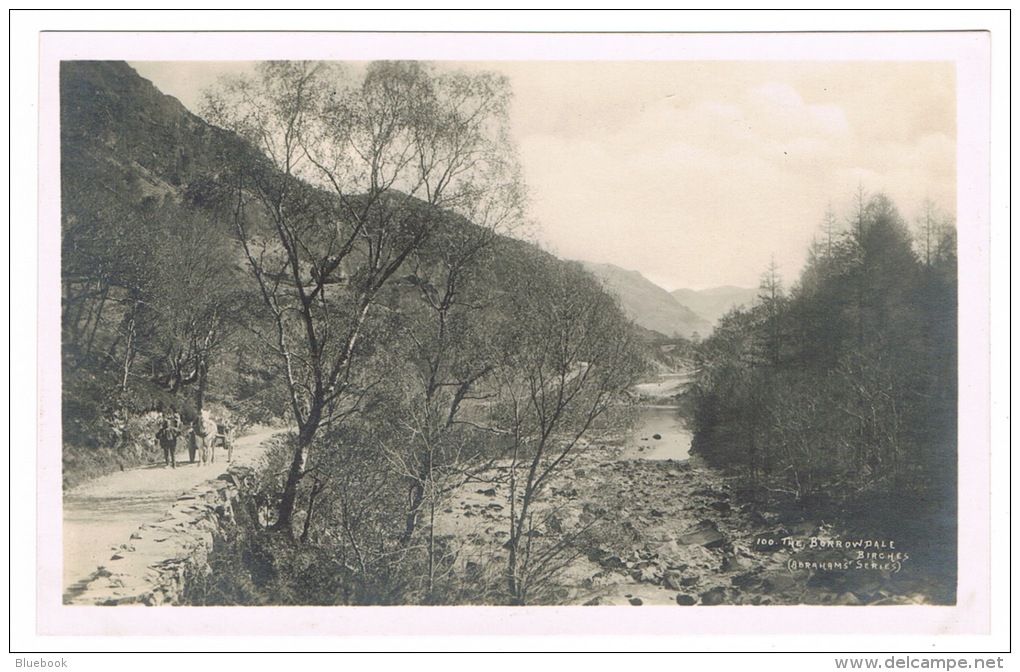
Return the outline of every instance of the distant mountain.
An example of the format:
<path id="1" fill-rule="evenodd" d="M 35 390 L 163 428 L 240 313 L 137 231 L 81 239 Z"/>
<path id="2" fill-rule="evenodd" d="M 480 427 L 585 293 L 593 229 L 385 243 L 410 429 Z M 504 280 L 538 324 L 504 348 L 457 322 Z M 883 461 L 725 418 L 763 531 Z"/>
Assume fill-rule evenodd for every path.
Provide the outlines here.
<path id="1" fill-rule="evenodd" d="M 606 283 L 611 290 L 618 295 L 625 312 L 639 326 L 669 337 L 681 336 L 689 339 L 695 332 L 705 337 L 712 330 L 712 324 L 694 311 L 678 302 L 669 292 L 648 280 L 639 271 L 627 270 L 614 265 L 588 262 L 582 262 L 584 267 Z"/>
<path id="2" fill-rule="evenodd" d="M 741 305 L 750 306 L 756 299 L 758 292 L 757 288 L 745 288 L 733 286 L 725 286 L 703 290 L 677 289 L 670 294 L 681 304 L 687 307 L 710 322 L 714 327 L 722 317 L 733 308 Z"/>

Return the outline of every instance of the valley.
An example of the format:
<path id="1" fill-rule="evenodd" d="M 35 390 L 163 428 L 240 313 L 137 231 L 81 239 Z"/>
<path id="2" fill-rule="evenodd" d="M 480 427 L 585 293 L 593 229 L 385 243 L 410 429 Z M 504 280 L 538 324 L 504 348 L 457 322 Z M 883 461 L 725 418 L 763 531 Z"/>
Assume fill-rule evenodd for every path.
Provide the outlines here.
<path id="1" fill-rule="evenodd" d="M 459 72 L 423 62 L 379 61 L 349 71 L 337 63 L 266 62 L 216 84 L 199 117 L 121 62 L 66 61 L 61 64 L 61 296 L 61 413 L 66 583 L 131 543 L 125 538 L 193 479 L 217 474 L 155 468 L 159 422 L 175 414 L 198 434 L 209 410 L 239 426 L 294 426 L 238 496 L 246 500 L 217 540 L 201 585 L 184 596 L 190 606 L 454 604 L 631 606 L 953 604 L 956 599 L 957 377 L 955 224 L 932 209 L 917 239 L 888 196 L 859 191 L 844 218 L 827 215 L 826 244 L 814 243 L 800 279 L 782 279 L 774 259 L 755 288 L 730 286 L 668 292 L 635 269 L 559 258 L 532 234 L 526 186 L 510 132 L 510 80 L 488 71 Z M 700 252 L 677 249 L 676 266 Z"/>

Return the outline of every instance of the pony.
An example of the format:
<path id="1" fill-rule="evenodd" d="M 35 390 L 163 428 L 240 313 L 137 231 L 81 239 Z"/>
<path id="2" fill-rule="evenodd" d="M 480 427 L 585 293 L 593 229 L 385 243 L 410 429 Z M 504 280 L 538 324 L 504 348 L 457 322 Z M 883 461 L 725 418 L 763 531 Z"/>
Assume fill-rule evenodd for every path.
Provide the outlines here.
<path id="1" fill-rule="evenodd" d="M 215 424 L 207 411 L 203 411 L 192 423 L 191 442 L 189 449 L 191 463 L 195 461 L 196 452 L 198 453 L 202 464 L 215 463 Z"/>

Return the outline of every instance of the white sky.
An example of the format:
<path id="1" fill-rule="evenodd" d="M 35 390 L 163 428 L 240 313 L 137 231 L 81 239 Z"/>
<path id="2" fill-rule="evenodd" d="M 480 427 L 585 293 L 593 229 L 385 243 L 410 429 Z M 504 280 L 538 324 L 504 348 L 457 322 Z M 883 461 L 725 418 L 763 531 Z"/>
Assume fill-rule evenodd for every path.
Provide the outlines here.
<path id="1" fill-rule="evenodd" d="M 956 207 L 956 153 L 955 66 L 950 62 L 575 61 L 460 62 L 457 67 L 492 69 L 509 75 L 515 95 L 512 123 L 531 196 L 531 213 L 538 222 L 538 240 L 561 257 L 611 263 L 639 271 L 665 288 L 755 285 L 773 254 L 788 284 L 797 278 L 810 242 L 830 202 L 838 213 L 849 213 L 850 200 L 860 182 L 869 193 L 885 192 L 911 221 L 926 197 L 951 213 Z M 141 74 L 196 112 L 201 90 L 213 84 L 220 73 L 248 70 L 247 62 L 131 63 Z"/>

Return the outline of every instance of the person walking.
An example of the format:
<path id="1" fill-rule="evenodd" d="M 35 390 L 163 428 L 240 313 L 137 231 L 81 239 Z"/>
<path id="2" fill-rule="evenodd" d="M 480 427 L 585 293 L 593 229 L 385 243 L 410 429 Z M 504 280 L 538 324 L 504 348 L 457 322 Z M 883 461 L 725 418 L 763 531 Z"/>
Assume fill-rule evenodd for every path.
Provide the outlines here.
<path id="1" fill-rule="evenodd" d="M 217 437 L 221 442 L 227 453 L 227 459 L 228 463 L 232 463 L 233 439 L 233 428 L 228 418 L 224 417 L 217 422 L 217 429 L 218 433 Z"/>
<path id="2" fill-rule="evenodd" d="M 159 442 L 164 454 L 165 465 L 176 469 L 176 461 L 175 457 L 178 437 L 180 436 L 180 428 L 175 424 L 172 416 L 165 416 L 161 422 L 161 426 L 157 432 L 156 437 Z"/>

